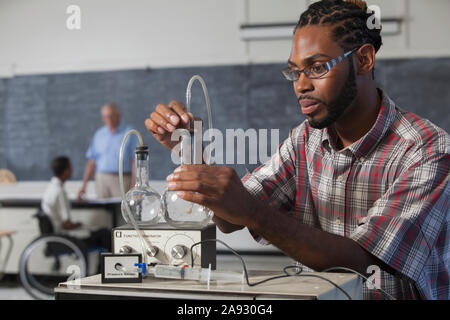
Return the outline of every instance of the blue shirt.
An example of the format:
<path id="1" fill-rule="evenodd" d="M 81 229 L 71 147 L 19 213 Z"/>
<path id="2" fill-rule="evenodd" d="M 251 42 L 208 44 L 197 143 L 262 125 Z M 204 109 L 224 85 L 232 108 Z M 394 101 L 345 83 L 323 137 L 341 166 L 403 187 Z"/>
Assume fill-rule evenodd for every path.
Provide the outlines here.
<path id="1" fill-rule="evenodd" d="M 88 149 L 86 153 L 86 158 L 95 160 L 96 164 L 96 172 L 105 173 L 118 173 L 119 158 L 120 148 L 123 138 L 127 132 L 134 128 L 121 123 L 113 134 L 106 125 L 96 131 Z M 130 135 L 127 140 L 124 150 L 123 169 L 125 173 L 130 173 L 132 161 L 135 155 L 135 148 L 140 145 L 136 135 Z"/>

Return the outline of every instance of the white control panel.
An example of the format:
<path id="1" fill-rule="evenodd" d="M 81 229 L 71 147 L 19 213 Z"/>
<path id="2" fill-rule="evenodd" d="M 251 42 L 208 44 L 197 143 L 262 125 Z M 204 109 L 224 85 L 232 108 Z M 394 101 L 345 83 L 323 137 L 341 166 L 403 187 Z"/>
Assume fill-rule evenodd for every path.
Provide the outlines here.
<path id="1" fill-rule="evenodd" d="M 141 282 L 142 278 L 141 274 L 137 270 L 139 269 L 134 265 L 141 262 L 141 256 L 137 254 L 116 254 L 104 253 L 101 255 L 102 261 L 102 283 L 108 283 L 131 282 Z"/>
<path id="2" fill-rule="evenodd" d="M 193 244 L 206 239 L 205 230 L 163 229 L 154 228 L 156 229 L 142 229 L 147 245 L 145 249 L 149 263 L 163 264 L 168 265 L 191 265 L 191 254 L 190 249 Z M 113 230 L 113 253 L 118 254 L 129 254 L 142 253 L 143 249 L 141 239 L 135 230 L 130 228 L 117 228 Z M 199 267 L 206 259 L 215 261 L 215 243 L 208 243 L 208 250 L 205 250 L 205 245 L 198 245 L 193 248 L 194 264 Z M 214 255 L 213 257 L 202 257 L 202 250 L 204 254 Z M 213 226 L 214 230 L 214 234 L 213 239 L 215 236 L 215 226 Z M 214 250 L 211 251 L 212 246 Z"/>

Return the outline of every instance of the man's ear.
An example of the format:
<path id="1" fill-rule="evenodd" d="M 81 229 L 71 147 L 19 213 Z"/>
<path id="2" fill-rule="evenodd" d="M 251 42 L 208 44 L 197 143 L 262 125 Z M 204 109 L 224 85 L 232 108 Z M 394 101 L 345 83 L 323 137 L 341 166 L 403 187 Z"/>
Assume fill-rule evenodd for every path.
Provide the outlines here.
<path id="1" fill-rule="evenodd" d="M 356 58 L 357 66 L 357 74 L 360 75 L 365 75 L 372 72 L 375 62 L 375 49 L 373 45 L 369 44 L 365 44 L 362 46 L 354 53 Z"/>

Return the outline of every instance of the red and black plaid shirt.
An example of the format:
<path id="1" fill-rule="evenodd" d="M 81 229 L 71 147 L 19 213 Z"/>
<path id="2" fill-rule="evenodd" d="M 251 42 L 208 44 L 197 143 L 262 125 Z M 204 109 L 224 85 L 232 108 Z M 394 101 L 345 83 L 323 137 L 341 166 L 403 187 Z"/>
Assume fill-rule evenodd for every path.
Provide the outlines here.
<path id="1" fill-rule="evenodd" d="M 394 269 L 398 275 L 393 275 L 381 270 L 379 285 L 395 298 L 402 299 L 422 298 L 433 299 L 450 299 L 450 190 L 449 181 L 450 139 L 448 134 L 427 120 L 399 108 L 387 95 L 383 94 L 382 104 L 375 124 L 365 136 L 347 148 L 337 151 L 334 143 L 336 135 L 329 129 L 318 130 L 311 127 L 307 120 L 292 130 L 271 160 L 243 178 L 244 185 L 255 196 L 292 216 L 301 223 L 352 239 L 369 252 Z M 362 294 L 365 299 L 384 299 L 380 291 L 371 289 L 364 285 Z M 255 235 L 256 240 L 265 241 Z"/>

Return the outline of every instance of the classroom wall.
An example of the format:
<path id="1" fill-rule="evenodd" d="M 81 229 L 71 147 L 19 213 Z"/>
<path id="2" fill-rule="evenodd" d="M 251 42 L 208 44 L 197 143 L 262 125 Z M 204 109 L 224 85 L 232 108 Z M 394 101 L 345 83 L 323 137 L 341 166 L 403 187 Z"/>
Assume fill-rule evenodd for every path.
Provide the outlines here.
<path id="1" fill-rule="evenodd" d="M 10 77 L 15 75 L 96 71 L 208 65 L 229 65 L 255 63 L 278 63 L 285 62 L 290 51 L 290 39 L 263 41 L 242 41 L 239 27 L 243 24 L 278 23 L 295 23 L 310 1 L 306 0 L 185 0 L 158 1 L 154 0 L 32 0 L 0 0 L 0 77 Z M 385 45 L 379 53 L 378 58 L 444 57 L 450 55 L 450 38 L 447 33 L 450 28 L 450 0 L 425 1 L 421 0 L 369 0 L 368 4 L 380 6 L 382 18 L 403 18 L 399 35 L 385 36 L 384 41 Z M 67 7 L 74 4 L 81 8 L 81 30 L 68 30 L 65 23 L 69 16 L 66 12 Z"/>

